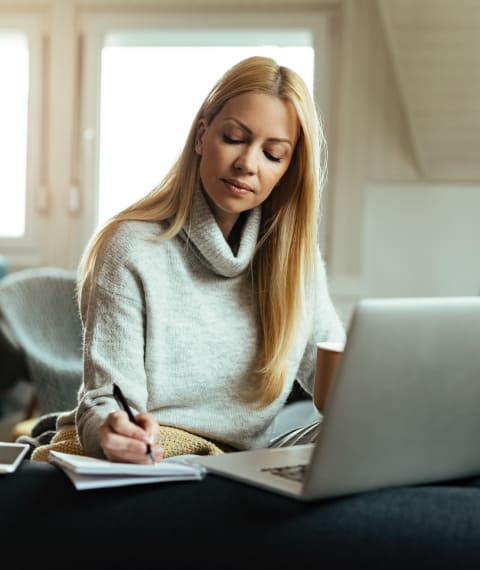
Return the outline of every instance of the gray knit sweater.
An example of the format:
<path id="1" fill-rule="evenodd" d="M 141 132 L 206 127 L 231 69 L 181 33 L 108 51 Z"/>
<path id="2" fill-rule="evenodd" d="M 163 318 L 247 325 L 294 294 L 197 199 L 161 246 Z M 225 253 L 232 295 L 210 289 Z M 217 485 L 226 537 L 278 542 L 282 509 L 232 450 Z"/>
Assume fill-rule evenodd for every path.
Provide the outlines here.
<path id="1" fill-rule="evenodd" d="M 173 239 L 159 243 L 148 238 L 162 231 L 162 224 L 146 222 L 123 222 L 109 241 L 103 253 L 91 288 L 85 292 L 82 314 L 85 329 L 84 348 L 84 374 L 77 409 L 59 419 L 59 425 L 72 421 L 74 413 L 81 443 L 88 455 L 103 456 L 98 439 L 98 428 L 109 412 L 118 408 L 112 396 L 112 382 L 118 383 L 135 411 L 150 411 L 160 424 L 182 428 L 207 438 L 243 449 L 268 445 L 274 419 L 284 403 L 296 378 L 308 392 L 312 393 L 315 367 L 316 341 L 343 341 L 345 333 L 328 294 L 325 273 L 322 264 L 307 315 L 303 320 L 294 349 L 289 356 L 289 374 L 282 393 L 270 406 L 255 410 L 240 398 L 241 387 L 252 378 L 259 342 L 258 327 L 248 268 L 257 241 L 261 215 L 260 207 L 250 212 L 244 227 L 237 255 L 233 254 L 214 219 L 202 193 L 195 194 L 191 219 L 187 227 Z"/>

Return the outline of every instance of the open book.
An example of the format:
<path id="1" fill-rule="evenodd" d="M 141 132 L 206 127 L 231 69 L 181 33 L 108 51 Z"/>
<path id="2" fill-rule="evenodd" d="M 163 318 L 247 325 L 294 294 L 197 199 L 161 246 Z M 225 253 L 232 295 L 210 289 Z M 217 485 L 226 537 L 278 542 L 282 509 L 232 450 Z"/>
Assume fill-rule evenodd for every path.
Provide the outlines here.
<path id="1" fill-rule="evenodd" d="M 49 461 L 62 469 L 78 490 L 161 482 L 195 480 L 203 479 L 207 472 L 205 467 L 186 460 L 181 456 L 165 459 L 155 464 L 143 464 L 117 463 L 106 460 L 54 451 L 49 451 Z"/>

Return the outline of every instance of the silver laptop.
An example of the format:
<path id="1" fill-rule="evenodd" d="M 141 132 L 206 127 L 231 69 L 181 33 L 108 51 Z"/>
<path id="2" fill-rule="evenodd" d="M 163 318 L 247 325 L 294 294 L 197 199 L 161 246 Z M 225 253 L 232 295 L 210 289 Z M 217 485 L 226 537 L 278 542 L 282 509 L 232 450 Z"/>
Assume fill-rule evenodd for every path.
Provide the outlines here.
<path id="1" fill-rule="evenodd" d="M 480 297 L 367 299 L 358 303 L 353 314 L 343 355 L 326 404 L 321 430 L 315 444 L 235 452 L 222 455 L 200 457 L 199 462 L 211 472 L 306 501 L 328 498 L 383 488 L 463 478 L 480 475 Z"/>

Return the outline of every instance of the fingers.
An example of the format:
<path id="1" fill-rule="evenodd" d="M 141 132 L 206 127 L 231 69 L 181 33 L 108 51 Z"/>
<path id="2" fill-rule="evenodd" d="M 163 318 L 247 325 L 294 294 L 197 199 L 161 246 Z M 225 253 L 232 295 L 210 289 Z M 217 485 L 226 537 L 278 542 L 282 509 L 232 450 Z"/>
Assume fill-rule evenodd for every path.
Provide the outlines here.
<path id="1" fill-rule="evenodd" d="M 139 414 L 136 419 L 140 424 L 140 426 L 136 425 L 129 421 L 127 414 L 123 411 L 116 411 L 110 413 L 99 428 L 100 444 L 106 456 L 110 461 L 136 463 L 150 463 L 151 459 L 147 454 L 147 445 L 151 445 L 151 449 L 156 461 L 161 461 L 163 454 L 163 450 L 159 445 L 153 444 L 158 435 L 158 425 L 150 414 Z"/>
<path id="2" fill-rule="evenodd" d="M 159 427 L 158 423 L 150 413 L 142 413 L 138 414 L 136 418 L 139 423 L 147 435 L 147 443 L 153 444 L 157 441 L 159 432 Z"/>
<path id="3" fill-rule="evenodd" d="M 110 413 L 107 418 L 107 423 L 112 431 L 130 438 L 149 443 L 149 436 L 143 428 L 143 425 L 137 425 L 129 420 L 127 413 L 124 411 L 116 411 Z"/>

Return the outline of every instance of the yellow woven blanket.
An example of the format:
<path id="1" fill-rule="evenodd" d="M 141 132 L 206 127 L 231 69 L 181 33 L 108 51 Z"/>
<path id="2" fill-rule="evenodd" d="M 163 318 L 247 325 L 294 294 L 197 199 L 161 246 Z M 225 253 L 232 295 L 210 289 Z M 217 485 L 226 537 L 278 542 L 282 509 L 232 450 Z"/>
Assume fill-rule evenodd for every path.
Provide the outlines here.
<path id="1" fill-rule="evenodd" d="M 211 455 L 224 453 L 228 448 L 214 443 L 204 438 L 180 429 L 168 426 L 160 426 L 159 436 L 157 441 L 164 449 L 164 458 L 185 454 Z M 78 437 L 75 425 L 67 425 L 58 429 L 50 443 L 36 448 L 32 454 L 31 459 L 37 461 L 48 461 L 48 455 L 50 450 L 79 455 L 85 455 L 84 451 Z"/>

